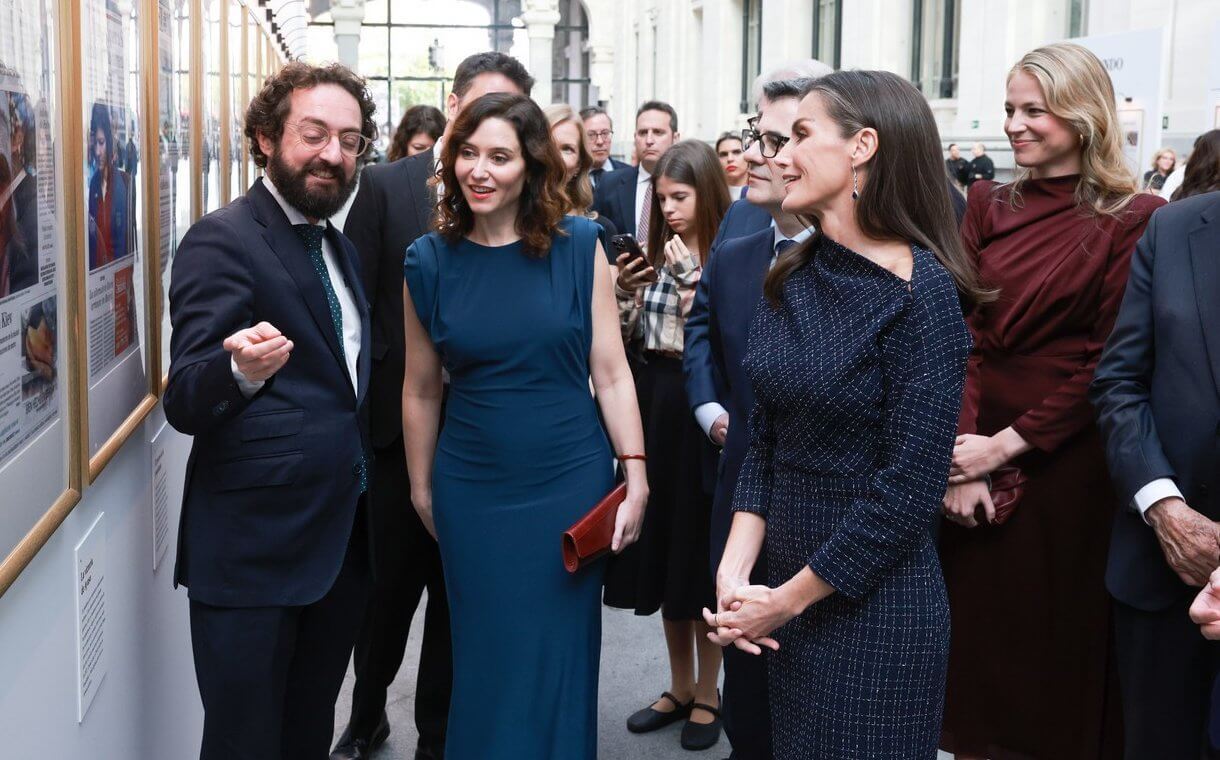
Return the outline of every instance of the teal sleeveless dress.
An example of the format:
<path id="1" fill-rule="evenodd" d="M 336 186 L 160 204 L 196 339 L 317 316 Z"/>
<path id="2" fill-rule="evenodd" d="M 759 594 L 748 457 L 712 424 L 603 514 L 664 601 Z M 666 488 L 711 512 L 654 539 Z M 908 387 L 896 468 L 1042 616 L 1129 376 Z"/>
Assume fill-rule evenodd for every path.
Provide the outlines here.
<path id="1" fill-rule="evenodd" d="M 414 242 L 405 254 L 404 277 L 417 313 L 450 377 L 449 394 L 432 474 L 433 508 L 451 615 L 454 678 L 445 754 L 449 760 L 576 760 L 596 757 L 602 563 L 569 575 L 562 565 L 561 534 L 613 487 L 612 454 L 590 393 L 588 360 L 592 341 L 591 308 L 597 225 L 588 219 L 566 216 L 545 258 L 526 255 L 521 243 L 488 248 L 465 239 L 452 246 L 434 232 Z"/>

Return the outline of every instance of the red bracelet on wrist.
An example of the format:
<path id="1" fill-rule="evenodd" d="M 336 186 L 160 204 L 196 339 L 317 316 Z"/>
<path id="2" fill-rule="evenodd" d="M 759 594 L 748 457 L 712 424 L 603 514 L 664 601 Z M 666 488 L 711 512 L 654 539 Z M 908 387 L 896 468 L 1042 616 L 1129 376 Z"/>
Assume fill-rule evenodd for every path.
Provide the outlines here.
<path id="1" fill-rule="evenodd" d="M 637 460 L 646 461 L 647 458 L 645 454 L 625 454 L 617 456 L 618 461 L 623 462 L 630 460 Z"/>

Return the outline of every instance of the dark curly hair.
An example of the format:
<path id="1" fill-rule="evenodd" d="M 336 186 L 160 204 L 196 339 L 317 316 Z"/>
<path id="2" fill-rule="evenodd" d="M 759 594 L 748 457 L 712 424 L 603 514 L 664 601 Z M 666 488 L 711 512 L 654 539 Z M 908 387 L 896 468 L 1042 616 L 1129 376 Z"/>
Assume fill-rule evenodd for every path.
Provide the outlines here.
<path id="1" fill-rule="evenodd" d="M 364 79 L 342 64 L 334 63 L 323 66 L 315 66 L 299 61 L 291 61 L 276 73 L 268 77 L 259 93 L 252 99 L 246 111 L 244 131 L 254 163 L 261 168 L 266 168 L 269 158 L 259 146 L 258 137 L 260 133 L 277 143 L 282 135 L 285 121 L 291 109 L 291 94 L 297 89 L 309 89 L 324 84 L 334 84 L 343 88 L 357 100 L 361 113 L 361 133 L 370 140 L 375 140 L 378 132 L 373 116 L 376 107 L 368 90 Z"/>
<path id="2" fill-rule="evenodd" d="M 445 125 L 445 118 L 442 112 L 433 106 L 427 105 L 417 105 L 408 109 L 403 116 L 396 130 L 387 153 L 387 160 L 392 161 L 407 156 L 410 140 L 415 134 L 420 133 L 426 134 L 435 142 L 443 133 Z"/>
<path id="3" fill-rule="evenodd" d="M 440 177 L 445 193 L 438 206 L 435 227 L 451 243 L 459 240 L 473 229 L 474 215 L 466 201 L 455 172 L 455 165 L 460 151 L 486 118 L 499 118 L 512 125 L 519 141 L 526 167 L 525 185 L 520 196 L 516 219 L 516 229 L 528 254 L 541 258 L 549 252 L 552 234 L 557 231 L 570 203 L 565 191 L 566 173 L 562 158 L 551 135 L 548 121 L 540 107 L 527 96 L 508 93 L 493 93 L 478 98 L 461 112 L 443 146 Z"/>

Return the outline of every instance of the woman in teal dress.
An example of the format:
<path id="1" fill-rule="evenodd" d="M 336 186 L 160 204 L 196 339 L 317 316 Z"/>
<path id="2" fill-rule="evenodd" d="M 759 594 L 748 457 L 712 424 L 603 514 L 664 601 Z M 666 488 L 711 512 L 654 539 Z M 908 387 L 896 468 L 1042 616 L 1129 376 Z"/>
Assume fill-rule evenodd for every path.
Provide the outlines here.
<path id="1" fill-rule="evenodd" d="M 452 621 L 454 681 L 446 743 L 448 760 L 577 760 L 596 757 L 601 563 L 569 575 L 562 565 L 561 534 L 613 488 L 613 456 L 606 432 L 619 455 L 643 455 L 643 437 L 632 377 L 622 349 L 609 267 L 592 221 L 563 215 L 565 171 L 542 110 L 525 96 L 495 93 L 476 100 L 459 115 L 443 151 L 437 230 L 412 244 L 405 257 L 406 375 L 403 394 L 404 431 L 414 506 L 440 544 Z M 613 549 L 619 552 L 637 538 L 648 493 L 643 459 L 630 457 L 623 462 L 629 494 L 617 517 Z M 439 439 L 443 367 L 450 377 L 445 422 Z"/>

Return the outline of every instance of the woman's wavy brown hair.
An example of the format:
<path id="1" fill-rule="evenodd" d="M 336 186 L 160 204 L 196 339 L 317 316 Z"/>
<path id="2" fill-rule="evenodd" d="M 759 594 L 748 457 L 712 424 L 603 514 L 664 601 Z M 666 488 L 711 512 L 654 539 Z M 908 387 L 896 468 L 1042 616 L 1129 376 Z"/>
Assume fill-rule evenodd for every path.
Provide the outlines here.
<path id="1" fill-rule="evenodd" d="M 552 131 L 561 124 L 571 122 L 576 126 L 580 137 L 578 166 L 577 170 L 566 186 L 566 191 L 571 203 L 571 213 L 590 216 L 595 219 L 595 213 L 589 214 L 593 199 L 593 191 L 590 175 L 593 159 L 585 143 L 583 123 L 576 111 L 569 104 L 552 104 L 543 109 Z"/>
<path id="2" fill-rule="evenodd" d="M 706 265 L 715 236 L 731 202 L 721 165 L 715 151 L 706 143 L 697 139 L 686 139 L 670 147 L 658 161 L 651 180 L 653 187 L 647 253 L 653 268 L 659 268 L 665 261 L 663 246 L 675 235 L 662 213 L 659 196 L 656 191 L 657 180 L 662 177 L 690 186 L 695 190 L 695 218 L 692 222 L 690 231 L 698 244 L 701 264 Z"/>
<path id="3" fill-rule="evenodd" d="M 952 277 L 965 305 L 994 301 L 995 293 L 981 287 L 976 270 L 964 250 L 946 185 L 938 129 L 925 97 L 906 80 L 892 73 L 880 71 L 838 71 L 807 83 L 804 97 L 821 97 L 828 115 L 846 140 L 868 127 L 876 131 L 879 147 L 865 166 L 858 199 L 854 201 L 855 220 L 862 232 L 874 239 L 909 241 L 931 251 Z M 781 254 L 764 281 L 764 294 L 774 307 L 781 303 L 785 279 L 810 259 L 818 241 L 816 237 Z"/>
<path id="4" fill-rule="evenodd" d="M 440 176 L 445 192 L 438 205 L 435 228 L 449 242 L 454 243 L 470 233 L 474 225 L 474 217 L 456 177 L 455 165 L 460 151 L 485 119 L 497 118 L 509 123 L 515 131 L 526 166 L 525 185 L 522 190 L 516 216 L 516 229 L 528 254 L 541 258 L 549 252 L 552 237 L 570 206 L 565 190 L 566 173 L 562 159 L 551 135 L 548 121 L 539 106 L 527 96 L 511 93 L 494 93 L 480 97 L 462 110 L 443 146 Z"/>
<path id="5" fill-rule="evenodd" d="M 1114 216 L 1122 213 L 1139 192 L 1138 182 L 1122 151 L 1122 137 L 1112 81 L 1103 64 L 1091 51 L 1075 43 L 1059 42 L 1041 47 L 1027 53 L 1009 72 L 1008 80 L 1020 73 L 1028 74 L 1038 82 L 1050 113 L 1067 123 L 1079 135 L 1081 175 L 1075 194 L 1078 206 L 1092 210 L 1096 214 Z M 1030 176 L 1029 170 L 1018 167 L 1015 180 L 1006 187 L 1010 204 L 1019 207 L 1021 186 Z"/>
<path id="6" fill-rule="evenodd" d="M 334 63 L 323 66 L 316 66 L 299 61 L 291 61 L 279 71 L 267 78 L 261 90 L 251 99 L 245 115 L 244 133 L 248 140 L 253 161 L 259 168 L 266 168 L 269 158 L 262 150 L 258 141 L 259 132 L 277 144 L 282 135 L 285 122 L 291 110 L 291 95 L 297 89 L 310 89 L 323 84 L 339 85 L 357 100 L 361 113 L 361 133 L 371 141 L 377 138 L 378 130 L 373 118 L 376 106 L 368 90 L 364 79 L 342 64 Z"/>

